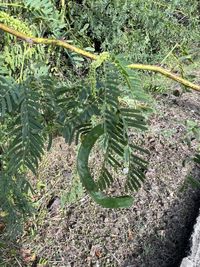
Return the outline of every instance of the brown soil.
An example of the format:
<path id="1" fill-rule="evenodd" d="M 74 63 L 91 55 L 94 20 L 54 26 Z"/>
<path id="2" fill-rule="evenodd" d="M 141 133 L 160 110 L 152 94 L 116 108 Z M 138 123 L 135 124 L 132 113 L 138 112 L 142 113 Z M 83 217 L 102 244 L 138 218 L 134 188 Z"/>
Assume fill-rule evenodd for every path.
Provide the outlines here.
<path id="1" fill-rule="evenodd" d="M 143 137 L 142 141 L 145 147 L 149 149 L 151 153 L 146 182 L 137 194 L 136 192 L 134 205 L 130 209 L 108 210 L 97 205 L 79 189 L 77 202 L 73 204 L 66 203 L 62 210 L 61 206 L 64 196 L 69 189 L 72 178 L 77 174 L 73 171 L 76 153 L 74 147 L 68 147 L 60 137 L 56 139 L 50 152 L 46 155 L 39 172 L 39 182 L 37 182 L 37 198 L 39 205 L 39 215 L 35 218 L 26 232 L 21 243 L 24 250 L 31 250 L 37 257 L 34 263 L 29 264 L 26 266 L 39 266 L 80 267 L 84 266 L 105 267 L 113 266 L 126 267 L 170 267 L 177 266 L 184 252 L 186 240 L 190 234 L 192 222 L 195 218 L 200 198 L 198 190 L 190 187 L 183 188 L 187 176 L 192 173 L 193 177 L 199 177 L 199 169 L 188 159 L 194 154 L 199 141 L 188 135 L 185 124 L 186 120 L 200 121 L 200 94 L 192 92 L 176 97 L 172 95 L 164 95 L 159 98 L 155 108 L 156 112 L 149 117 L 150 129 Z M 187 134 L 191 142 L 190 148 L 186 141 Z M 94 159 L 98 162 L 98 155 L 93 155 Z"/>

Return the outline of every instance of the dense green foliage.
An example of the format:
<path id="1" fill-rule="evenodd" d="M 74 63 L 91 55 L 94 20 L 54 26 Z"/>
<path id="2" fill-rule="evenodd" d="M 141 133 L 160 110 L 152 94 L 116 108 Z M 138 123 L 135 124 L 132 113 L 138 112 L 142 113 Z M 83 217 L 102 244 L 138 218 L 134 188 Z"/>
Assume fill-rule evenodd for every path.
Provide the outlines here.
<path id="1" fill-rule="evenodd" d="M 104 132 L 102 137 L 104 160 L 96 186 L 97 190 L 104 190 L 115 182 L 109 169 L 128 168 L 127 179 L 123 185 L 126 191 L 138 190 L 145 178 L 144 173 L 147 167 L 147 162 L 143 158 L 143 154 L 148 153 L 144 149 L 129 142 L 129 131 L 132 127 L 137 133 L 146 129 L 145 121 L 140 109 L 134 107 L 125 99 L 142 100 L 148 100 L 146 94 L 142 92 L 138 74 L 125 68 L 127 59 L 137 62 L 160 62 L 173 47 L 178 43 L 177 57 L 189 54 L 192 48 L 199 45 L 198 27 L 199 23 L 198 1 L 170 1 L 111 1 L 104 0 L 98 1 L 68 1 L 63 7 L 60 1 L 39 0 L 9 1 L 0 2 L 0 21 L 13 28 L 30 36 L 37 36 L 53 38 L 61 38 L 81 47 L 98 53 L 106 50 L 111 52 L 111 56 L 105 58 L 99 57 L 99 65 L 89 64 L 88 60 L 74 53 L 57 47 L 40 45 L 37 46 L 27 42 L 23 42 L 4 32 L 0 31 L 0 109 L 1 131 L 0 138 L 1 160 L 0 198 L 1 208 L 7 215 L 9 220 L 16 221 L 20 213 L 27 214 L 29 210 L 28 200 L 33 190 L 26 177 L 27 170 L 31 170 L 36 176 L 38 165 L 46 147 L 50 148 L 53 134 L 62 134 L 67 143 L 78 142 L 100 123 Z M 86 186 L 87 191 L 94 195 L 94 190 Z"/>
<path id="2" fill-rule="evenodd" d="M 184 1 L 151 1 L 152 0 L 142 1 L 138 0 L 134 1 L 110 1 L 106 0 L 94 1 L 86 1 L 76 5 L 70 0 L 69 5 L 68 14 L 71 27 L 71 32 L 76 35 L 79 40 L 83 40 L 84 44 L 94 44 L 98 52 L 102 50 L 113 51 L 117 53 L 121 53 L 130 60 L 134 62 L 155 62 L 162 58 L 164 54 L 169 52 L 170 47 L 172 48 L 176 43 L 181 44 L 181 49 L 192 47 L 198 43 L 199 36 L 198 27 L 199 20 L 198 7 L 198 1 Z"/>

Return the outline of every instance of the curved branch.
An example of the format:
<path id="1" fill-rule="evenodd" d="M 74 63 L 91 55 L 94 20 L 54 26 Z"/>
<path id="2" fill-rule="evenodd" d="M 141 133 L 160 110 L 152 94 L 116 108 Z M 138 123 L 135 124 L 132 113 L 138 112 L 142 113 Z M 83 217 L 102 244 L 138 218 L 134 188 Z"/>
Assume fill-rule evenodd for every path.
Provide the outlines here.
<path id="1" fill-rule="evenodd" d="M 200 91 L 200 86 L 180 77 L 168 71 L 161 67 L 153 65 L 137 64 L 131 64 L 127 66 L 128 68 L 135 69 L 151 71 L 159 73 L 171 79 L 188 87 L 189 87 L 194 90 Z"/>
<path id="2" fill-rule="evenodd" d="M 9 33 L 14 36 L 23 40 L 31 44 L 43 44 L 59 46 L 67 49 L 77 53 L 88 58 L 95 60 L 97 59 L 97 55 L 95 55 L 91 53 L 81 49 L 69 44 L 68 43 L 61 40 L 55 39 L 40 38 L 29 36 L 28 36 L 25 34 L 12 29 L 5 25 L 0 23 L 0 29 L 4 31 L 5 32 Z"/>
<path id="3" fill-rule="evenodd" d="M 99 56 L 81 49 L 69 44 L 68 43 L 61 40 L 44 38 L 40 38 L 29 36 L 27 36 L 27 35 L 10 28 L 9 27 L 5 25 L 0 23 L 0 29 L 17 37 L 29 43 L 34 44 L 41 44 L 54 45 L 62 47 L 77 53 L 90 59 L 95 60 L 99 57 Z M 153 65 L 137 64 L 131 64 L 126 67 L 132 69 L 145 70 L 150 71 L 157 72 L 167 77 L 192 89 L 198 91 L 200 91 L 200 85 L 194 84 L 189 81 L 178 76 L 164 69 L 164 68 Z"/>

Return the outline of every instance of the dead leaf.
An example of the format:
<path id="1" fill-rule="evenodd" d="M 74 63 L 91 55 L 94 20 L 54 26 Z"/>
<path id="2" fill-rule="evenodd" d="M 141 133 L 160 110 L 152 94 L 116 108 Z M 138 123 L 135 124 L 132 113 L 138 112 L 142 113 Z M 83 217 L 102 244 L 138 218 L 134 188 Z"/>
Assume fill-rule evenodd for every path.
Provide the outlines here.
<path id="1" fill-rule="evenodd" d="M 28 249 L 21 249 L 21 256 L 24 262 L 24 263 L 29 264 L 27 263 L 34 262 L 36 260 L 36 256 L 33 252 L 32 254 L 32 251 Z"/>
<path id="2" fill-rule="evenodd" d="M 98 249 L 96 249 L 95 252 L 95 256 L 99 258 L 101 257 L 101 251 Z"/>
<path id="3" fill-rule="evenodd" d="M 92 246 L 90 253 L 90 254 L 93 258 L 95 256 L 99 258 L 101 257 L 101 249 L 100 245 L 96 245 Z"/>
<path id="4" fill-rule="evenodd" d="M 5 228 L 5 224 L 1 222 L 0 225 L 0 232 L 4 232 L 3 231 Z"/>
<path id="5" fill-rule="evenodd" d="M 133 234 L 131 230 L 129 228 L 128 233 L 128 241 L 132 241 L 133 239 Z"/>

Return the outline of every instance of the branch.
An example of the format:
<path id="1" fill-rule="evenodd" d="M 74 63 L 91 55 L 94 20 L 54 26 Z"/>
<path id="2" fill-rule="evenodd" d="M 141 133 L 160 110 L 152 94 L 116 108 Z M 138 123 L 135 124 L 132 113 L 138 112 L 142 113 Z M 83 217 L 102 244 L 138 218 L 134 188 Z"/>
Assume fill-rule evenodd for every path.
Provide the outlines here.
<path id="1" fill-rule="evenodd" d="M 77 53 L 90 59 L 95 60 L 99 57 L 96 55 L 81 49 L 69 44 L 66 42 L 59 40 L 55 39 L 39 38 L 28 36 L 22 33 L 10 28 L 5 25 L 0 23 L 0 29 L 17 37 L 29 43 L 36 44 L 43 44 L 59 46 L 67 49 Z M 164 69 L 164 68 L 153 65 L 137 64 L 131 64 L 127 66 L 127 67 L 131 69 L 146 70 L 150 71 L 157 72 L 179 83 L 191 88 L 192 89 L 198 91 L 200 91 L 200 85 L 194 84 L 185 79 L 182 78 Z"/>
<path id="2" fill-rule="evenodd" d="M 22 33 L 10 28 L 5 25 L 0 23 L 0 29 L 17 37 L 29 43 L 34 44 L 43 44 L 59 46 L 67 49 L 77 53 L 91 59 L 96 60 L 97 58 L 97 56 L 91 53 L 78 48 L 63 41 L 55 39 L 39 38 L 25 35 L 27 34 Z"/>
<path id="3" fill-rule="evenodd" d="M 199 91 L 200 91 L 200 86 L 180 77 L 164 69 L 164 68 L 153 65 L 137 64 L 131 64 L 126 67 L 133 69 L 146 70 L 147 70 L 160 73 L 161 74 L 165 76 L 186 86 L 187 87 L 189 87 L 194 90 Z"/>

